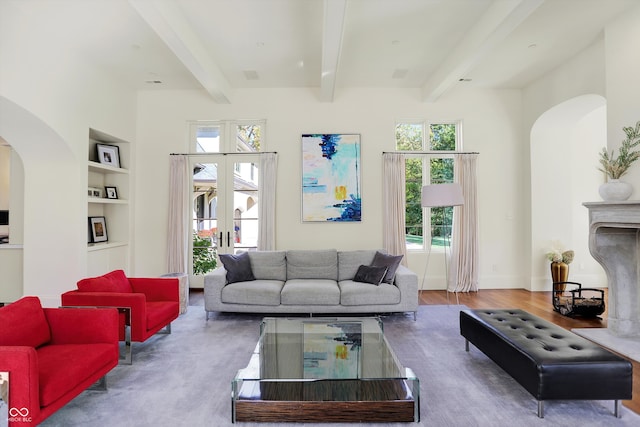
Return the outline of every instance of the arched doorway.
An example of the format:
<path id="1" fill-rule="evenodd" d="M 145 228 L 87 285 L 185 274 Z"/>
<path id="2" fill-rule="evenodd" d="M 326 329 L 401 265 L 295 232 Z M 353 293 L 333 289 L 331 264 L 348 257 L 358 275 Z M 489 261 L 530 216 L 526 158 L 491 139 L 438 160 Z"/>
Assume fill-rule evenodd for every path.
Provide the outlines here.
<path id="1" fill-rule="evenodd" d="M 17 266 L 22 272 L 22 283 L 16 284 L 22 288 L 21 295 L 38 295 L 46 306 L 59 306 L 59 296 L 62 291 L 69 289 L 86 270 L 86 231 L 81 225 L 86 213 L 81 202 L 82 198 L 79 163 L 65 140 L 39 117 L 4 97 L 0 96 L 0 136 L 11 145 L 22 161 L 24 167 L 22 266 Z"/>
<path id="2" fill-rule="evenodd" d="M 549 263 L 544 256 L 554 241 L 558 242 L 566 249 L 575 250 L 575 260 L 570 266 L 570 279 L 591 286 L 606 287 L 606 277 L 600 265 L 591 257 L 588 247 L 588 211 L 581 203 L 599 200 L 598 187 L 603 182 L 602 173 L 598 171 L 598 153 L 606 143 L 607 136 L 606 121 L 606 99 L 598 95 L 584 95 L 566 101 L 553 107 L 541 115 L 531 129 L 531 212 L 532 290 L 551 290 Z"/>

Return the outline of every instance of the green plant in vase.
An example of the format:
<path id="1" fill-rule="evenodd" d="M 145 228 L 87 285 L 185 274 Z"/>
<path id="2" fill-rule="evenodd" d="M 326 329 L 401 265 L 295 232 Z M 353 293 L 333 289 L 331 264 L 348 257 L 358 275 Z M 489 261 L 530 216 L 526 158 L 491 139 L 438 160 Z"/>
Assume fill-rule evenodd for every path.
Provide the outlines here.
<path id="1" fill-rule="evenodd" d="M 614 150 L 608 151 L 606 147 L 601 150 L 599 159 L 600 167 L 597 169 L 604 172 L 609 181 L 600 187 L 599 191 L 602 198 L 607 201 L 619 201 L 628 199 L 633 191 L 633 189 L 630 184 L 619 180 L 640 157 L 640 150 L 636 149 L 640 144 L 640 121 L 638 121 L 634 127 L 623 127 L 623 130 L 626 135 L 626 139 L 622 141 L 617 157 Z"/>

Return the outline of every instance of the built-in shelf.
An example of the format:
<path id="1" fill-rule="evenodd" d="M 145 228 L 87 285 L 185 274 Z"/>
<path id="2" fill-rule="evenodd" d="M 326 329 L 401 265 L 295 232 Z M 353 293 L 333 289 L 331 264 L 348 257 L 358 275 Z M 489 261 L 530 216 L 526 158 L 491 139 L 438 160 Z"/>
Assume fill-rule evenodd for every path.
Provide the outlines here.
<path id="1" fill-rule="evenodd" d="M 118 168 L 108 165 L 103 164 L 93 161 L 88 161 L 88 168 L 90 172 L 103 173 L 129 174 L 129 170 L 122 168 Z"/>
<path id="2" fill-rule="evenodd" d="M 88 244 L 88 251 L 97 251 L 106 250 L 118 247 L 123 247 L 128 245 L 128 242 L 105 242 L 101 243 L 92 243 Z"/>
<path id="3" fill-rule="evenodd" d="M 87 196 L 87 211 L 88 217 L 105 217 L 107 237 L 107 242 L 87 243 L 88 258 L 87 275 L 99 275 L 111 270 L 120 269 L 127 271 L 129 267 L 131 254 L 130 244 L 132 231 L 131 226 L 131 176 L 130 172 L 131 158 L 131 144 L 127 141 L 90 128 L 89 132 L 87 168 L 88 172 L 87 182 L 89 189 L 100 189 L 104 197 L 105 187 L 115 187 L 117 192 L 117 199 Z M 103 144 L 117 146 L 120 168 L 98 162 L 97 144 Z"/>
<path id="4" fill-rule="evenodd" d="M 88 203 L 105 204 L 128 204 L 128 200 L 120 199 L 112 199 L 104 198 L 92 197 L 88 197 Z"/>

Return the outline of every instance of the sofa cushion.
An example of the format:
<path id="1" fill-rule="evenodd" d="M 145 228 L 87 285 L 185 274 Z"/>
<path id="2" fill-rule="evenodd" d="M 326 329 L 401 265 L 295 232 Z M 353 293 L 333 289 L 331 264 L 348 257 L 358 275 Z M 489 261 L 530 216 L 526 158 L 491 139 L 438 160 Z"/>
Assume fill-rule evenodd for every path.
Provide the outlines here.
<path id="1" fill-rule="evenodd" d="M 285 282 L 274 280 L 261 280 L 259 279 L 254 281 L 240 282 L 226 285 L 222 290 L 221 295 L 221 301 L 225 303 L 249 305 L 259 305 L 276 306 L 280 305 L 281 297 L 281 291 Z"/>
<path id="2" fill-rule="evenodd" d="M 37 350 L 40 391 L 40 406 L 42 407 L 50 405 L 79 385 L 101 368 L 112 363 L 114 355 L 114 345 L 106 343 L 96 343 L 92 344 L 72 344 L 44 346 Z"/>
<path id="3" fill-rule="evenodd" d="M 347 280 L 339 282 L 340 292 L 341 296 L 340 301 L 342 305 L 347 306 L 380 305 L 384 305 L 399 304 L 401 299 L 401 294 L 399 288 L 392 284 L 381 283 L 379 286 L 372 286 L 369 284 Z"/>
<path id="4" fill-rule="evenodd" d="M 77 282 L 77 288 L 82 292 L 107 292 L 128 293 L 132 292 L 131 286 L 123 270 L 115 270 L 104 275 L 96 277 L 83 279 Z"/>
<path id="5" fill-rule="evenodd" d="M 340 290 L 335 280 L 319 279 L 290 279 L 285 284 L 281 293 L 281 303 L 284 305 L 336 305 L 340 304 Z"/>
<path id="6" fill-rule="evenodd" d="M 253 274 L 256 279 L 286 281 L 286 251 L 251 251 L 253 252 L 248 252 Z"/>
<path id="7" fill-rule="evenodd" d="M 388 268 L 383 266 L 381 267 L 376 267 L 365 265 L 361 265 L 358 269 L 355 276 L 354 275 L 353 281 L 358 282 L 379 285 L 382 281 L 386 274 Z"/>
<path id="8" fill-rule="evenodd" d="M 227 283 L 231 283 L 255 280 L 250 260 L 248 253 L 244 252 L 237 255 L 231 254 L 220 254 L 219 257 L 226 271 L 226 277 Z"/>
<path id="9" fill-rule="evenodd" d="M 286 252 L 287 264 L 287 280 L 296 279 L 323 279 L 336 281 L 338 276 L 337 257 L 337 252 L 334 248 L 327 250 L 290 250 Z"/>
<path id="10" fill-rule="evenodd" d="M 388 268 L 383 282 L 388 283 L 392 283 L 395 277 L 396 271 L 404 255 L 399 255 L 397 256 L 385 254 L 378 251 L 375 255 L 371 265 L 374 266 L 384 266 Z"/>
<path id="11" fill-rule="evenodd" d="M 42 307 L 39 298 L 30 296 L 20 299 L 0 309 L 0 346 L 27 346 L 36 348 L 50 341 L 51 337 L 51 332 Z"/>
<path id="12" fill-rule="evenodd" d="M 350 251 L 338 251 L 338 281 L 347 280 L 352 280 L 354 277 L 360 265 L 371 265 L 375 254 L 377 250 L 354 250 Z"/>

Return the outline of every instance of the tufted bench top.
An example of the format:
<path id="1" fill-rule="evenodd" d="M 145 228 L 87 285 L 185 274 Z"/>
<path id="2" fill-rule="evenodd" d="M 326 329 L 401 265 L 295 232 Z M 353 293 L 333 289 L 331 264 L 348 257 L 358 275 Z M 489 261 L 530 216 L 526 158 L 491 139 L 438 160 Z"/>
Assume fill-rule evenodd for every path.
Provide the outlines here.
<path id="1" fill-rule="evenodd" d="M 632 399 L 632 366 L 630 362 L 600 346 L 563 328 L 520 309 L 480 309 L 478 310 L 461 310 L 460 315 L 460 333 L 466 340 L 467 351 L 469 342 L 474 345 L 510 375 L 538 400 L 538 416 L 543 416 L 542 402 L 546 400 L 559 399 L 616 400 L 616 415 L 618 415 L 619 399 Z"/>
<path id="2" fill-rule="evenodd" d="M 620 357 L 592 342 L 550 322 L 544 320 L 525 311 L 517 309 L 502 310 L 473 310 L 465 314 L 481 321 L 495 334 L 502 337 L 541 366 L 569 362 L 573 364 L 586 362 L 621 361 Z"/>

